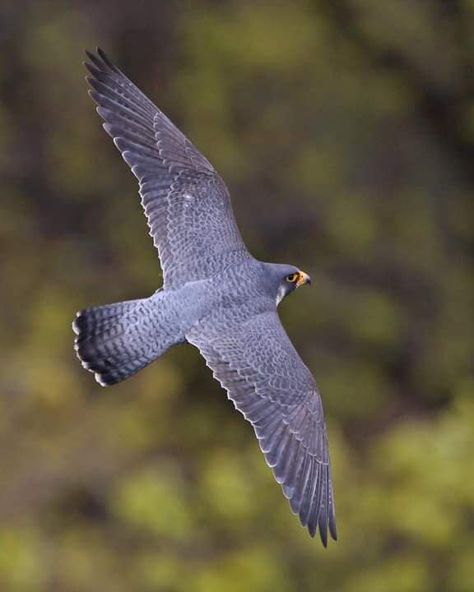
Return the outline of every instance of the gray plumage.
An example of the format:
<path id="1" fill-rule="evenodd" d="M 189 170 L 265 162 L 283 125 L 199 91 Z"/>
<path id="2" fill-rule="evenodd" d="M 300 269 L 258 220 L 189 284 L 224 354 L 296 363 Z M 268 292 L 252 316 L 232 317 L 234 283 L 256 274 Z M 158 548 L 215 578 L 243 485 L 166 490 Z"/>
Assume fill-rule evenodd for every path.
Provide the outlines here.
<path id="1" fill-rule="evenodd" d="M 336 540 L 335 513 L 325 423 L 321 400 L 312 376 L 293 346 L 281 324 L 277 312 L 279 302 L 298 287 L 309 282 L 309 276 L 294 266 L 259 262 L 245 248 L 235 221 L 227 188 L 210 163 L 171 122 L 99 49 L 97 55 L 89 53 L 90 93 L 104 122 L 104 127 L 139 181 L 140 193 L 151 235 L 159 253 L 164 280 L 163 287 L 149 298 L 86 309 L 78 314 L 73 325 L 76 334 L 75 347 L 83 366 L 94 373 L 97 380 L 103 386 L 114 384 L 134 374 L 161 355 L 174 344 L 188 342 L 196 346 L 236 407 L 253 426 L 262 451 L 292 509 L 313 537 L 318 528 L 323 545 L 327 545 L 327 529 Z"/>

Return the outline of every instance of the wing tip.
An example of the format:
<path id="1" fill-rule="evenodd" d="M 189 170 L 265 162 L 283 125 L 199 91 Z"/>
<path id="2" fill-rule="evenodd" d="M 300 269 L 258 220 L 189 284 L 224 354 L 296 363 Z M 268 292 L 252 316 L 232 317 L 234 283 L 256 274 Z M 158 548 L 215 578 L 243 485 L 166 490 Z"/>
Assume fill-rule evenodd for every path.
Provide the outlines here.
<path id="1" fill-rule="evenodd" d="M 83 62 L 85 67 L 90 71 L 90 66 L 98 68 L 102 72 L 112 71 L 113 72 L 119 72 L 118 68 L 116 67 L 103 49 L 99 46 L 97 46 L 94 52 L 87 49 L 83 50 L 86 56 L 91 63 L 90 65 L 88 62 Z"/>
<path id="2" fill-rule="evenodd" d="M 324 548 L 328 548 L 328 537 L 327 528 L 321 527 L 321 525 L 317 525 L 313 526 L 308 524 L 306 527 L 311 538 L 315 538 L 316 534 L 319 529 L 319 534 L 321 542 Z M 338 541 L 338 537 L 335 525 L 335 523 L 330 521 L 328 527 L 329 525 L 329 533 L 331 538 L 336 542 Z"/>
<path id="3" fill-rule="evenodd" d="M 334 541 L 338 541 L 338 536 L 336 524 L 336 521 L 333 507 L 330 508 L 329 519 L 329 523 L 328 521 L 330 535 Z"/>
<path id="4" fill-rule="evenodd" d="M 96 53 L 98 54 L 105 64 L 109 66 L 109 67 L 113 69 L 117 68 L 115 67 L 106 53 L 100 46 L 96 46 Z"/>

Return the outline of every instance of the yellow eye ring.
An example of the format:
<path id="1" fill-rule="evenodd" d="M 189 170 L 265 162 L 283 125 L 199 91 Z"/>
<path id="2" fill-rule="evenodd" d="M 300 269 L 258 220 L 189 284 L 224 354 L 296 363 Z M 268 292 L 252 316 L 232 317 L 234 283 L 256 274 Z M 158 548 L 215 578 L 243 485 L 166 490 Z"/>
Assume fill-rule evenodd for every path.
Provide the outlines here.
<path id="1" fill-rule="evenodd" d="M 296 283 L 299 277 L 299 274 L 297 273 L 292 273 L 286 277 L 286 280 L 290 283 Z"/>

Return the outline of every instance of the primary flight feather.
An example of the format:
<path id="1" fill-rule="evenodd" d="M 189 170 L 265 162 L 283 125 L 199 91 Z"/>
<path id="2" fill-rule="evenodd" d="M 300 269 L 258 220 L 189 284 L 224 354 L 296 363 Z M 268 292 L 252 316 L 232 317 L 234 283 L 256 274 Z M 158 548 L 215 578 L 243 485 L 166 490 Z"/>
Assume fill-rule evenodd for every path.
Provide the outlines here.
<path id="1" fill-rule="evenodd" d="M 321 401 L 314 379 L 294 348 L 279 320 L 277 307 L 281 300 L 300 286 L 311 282 L 309 276 L 294 266 L 261 262 L 253 258 L 244 244 L 235 221 L 227 188 L 210 163 L 156 106 L 98 49 L 96 54 L 88 53 L 90 94 L 109 134 L 139 182 L 139 191 L 153 241 L 158 251 L 164 279 L 163 286 L 152 297 L 86 309 L 78 313 L 74 322 L 76 352 L 84 367 L 94 373 L 97 381 L 104 386 L 112 385 L 131 376 L 160 356 L 174 344 L 188 342 L 196 346 L 236 407 L 253 426 L 262 451 L 292 509 L 313 537 L 318 529 L 323 545 L 327 545 L 327 530 L 336 539 L 335 512 L 325 422 Z"/>

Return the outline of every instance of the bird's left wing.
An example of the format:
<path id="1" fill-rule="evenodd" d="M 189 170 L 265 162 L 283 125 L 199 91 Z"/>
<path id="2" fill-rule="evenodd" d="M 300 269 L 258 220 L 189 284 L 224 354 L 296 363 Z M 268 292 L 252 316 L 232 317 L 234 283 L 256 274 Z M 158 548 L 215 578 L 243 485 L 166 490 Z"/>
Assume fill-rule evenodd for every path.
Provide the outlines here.
<path id="1" fill-rule="evenodd" d="M 335 540 L 337 536 L 330 465 L 324 416 L 320 397 L 313 378 L 293 346 L 280 322 L 276 311 L 266 311 L 256 314 L 242 306 L 218 308 L 194 327 L 186 336 L 189 342 L 198 347 L 215 377 L 227 391 L 236 407 L 253 426 L 262 451 L 293 510 L 313 537 L 318 527 L 323 544 L 327 544 L 327 527 Z"/>
<path id="2" fill-rule="evenodd" d="M 156 106 L 100 51 L 96 54 L 88 53 L 90 63 L 85 64 L 91 75 L 87 79 L 92 88 L 90 94 L 97 105 L 97 111 L 104 121 L 103 125 L 139 182 L 141 197 L 151 235 L 159 253 L 165 287 L 177 287 L 187 282 L 212 277 L 227 266 L 250 256 L 243 242 L 235 221 L 228 191 L 224 183 L 211 164 Z"/>

